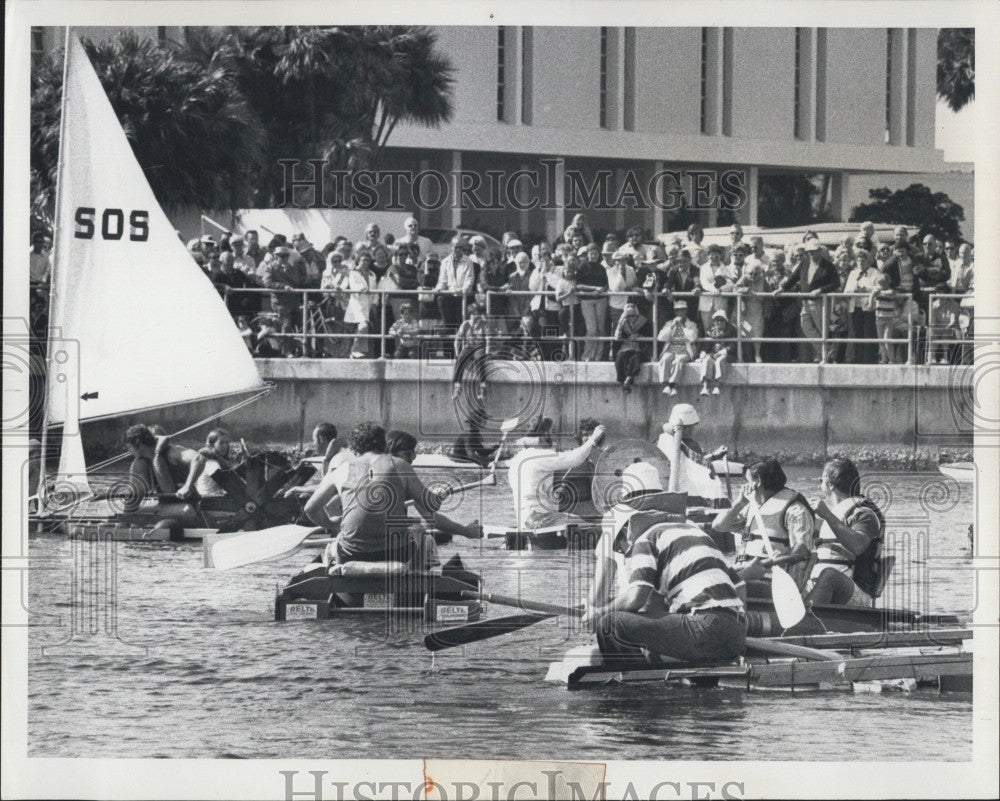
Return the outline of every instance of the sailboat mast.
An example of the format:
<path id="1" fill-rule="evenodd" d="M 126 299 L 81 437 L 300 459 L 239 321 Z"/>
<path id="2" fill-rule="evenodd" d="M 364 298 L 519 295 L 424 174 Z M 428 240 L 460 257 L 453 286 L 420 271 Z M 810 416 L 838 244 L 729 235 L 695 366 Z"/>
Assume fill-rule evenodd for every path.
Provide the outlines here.
<path id="1" fill-rule="evenodd" d="M 45 501 L 45 491 L 48 433 L 50 417 L 49 406 L 49 379 L 53 366 L 53 338 L 52 315 L 57 287 L 56 274 L 59 267 L 58 229 L 62 199 L 62 178 L 65 143 L 68 68 L 69 64 L 69 47 L 71 27 L 67 25 L 64 40 L 64 58 L 60 110 L 60 130 L 57 157 L 55 211 L 53 217 L 53 229 L 52 234 L 53 248 L 50 268 L 44 379 L 43 384 L 43 411 L 39 481 L 37 494 L 39 499 L 39 512 L 43 509 Z"/>

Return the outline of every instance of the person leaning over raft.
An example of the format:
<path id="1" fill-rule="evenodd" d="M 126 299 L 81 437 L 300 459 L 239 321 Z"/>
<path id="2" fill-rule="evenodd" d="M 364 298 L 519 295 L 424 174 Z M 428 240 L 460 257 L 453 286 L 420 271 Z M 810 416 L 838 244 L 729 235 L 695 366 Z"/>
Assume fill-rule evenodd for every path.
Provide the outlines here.
<path id="1" fill-rule="evenodd" d="M 596 632 L 599 647 L 606 663 L 626 665 L 656 662 L 658 656 L 682 660 L 728 660 L 737 658 L 745 649 L 746 625 L 743 581 L 729 566 L 711 537 L 679 516 L 673 521 L 631 524 L 634 517 L 646 514 L 638 509 L 627 511 L 615 520 L 613 536 L 624 539 L 620 546 L 628 556 L 628 586 L 613 601 L 588 608 L 582 620 L 584 627 Z M 667 607 L 666 615 L 641 613 L 646 604 L 656 600 L 656 596 L 663 597 Z"/>
<path id="2" fill-rule="evenodd" d="M 825 497 L 816 503 L 815 512 L 821 522 L 816 543 L 816 561 L 806 586 L 807 600 L 813 603 L 870 607 L 880 582 L 879 563 L 885 528 L 884 516 L 876 504 L 861 493 L 859 472 L 852 460 L 835 458 L 824 464 L 821 480 L 821 489 Z"/>
<path id="3" fill-rule="evenodd" d="M 771 566 L 780 565 L 789 573 L 802 590 L 814 562 L 814 514 L 807 501 L 802 495 L 786 486 L 786 477 L 779 463 L 774 458 L 768 458 L 747 467 L 745 475 L 746 482 L 742 496 L 733 507 L 719 513 L 713 522 L 713 528 L 723 533 L 732 531 L 738 527 L 746 531 L 736 565 L 741 576 L 756 596 L 768 592 Z M 759 527 L 762 522 L 775 553 L 773 558 L 768 555 Z M 758 507 L 760 521 L 747 508 L 752 503 Z"/>
<path id="4" fill-rule="evenodd" d="M 376 422 L 366 422 L 354 429 L 349 436 L 349 446 L 358 456 L 325 476 L 304 509 L 312 523 L 329 529 L 339 525 L 339 537 L 328 547 L 326 558 L 331 562 L 343 563 L 351 561 L 398 561 L 409 563 L 420 554 L 420 546 L 408 527 L 406 501 L 412 500 L 417 511 L 423 519 L 441 531 L 471 538 L 482 538 L 482 530 L 477 521 L 462 525 L 439 513 L 441 498 L 422 484 L 409 461 L 387 454 L 386 431 Z M 342 513 L 338 519 L 331 515 L 329 505 L 339 498 Z"/>
<path id="5" fill-rule="evenodd" d="M 559 501 L 554 497 L 553 486 L 555 474 L 569 471 L 586 461 L 594 448 L 602 443 L 605 433 L 605 427 L 598 424 L 584 443 L 569 452 L 559 453 L 554 449 L 550 433 L 539 434 L 539 444 L 524 448 L 509 461 L 508 477 L 515 505 L 517 528 L 520 531 L 561 524 L 585 524 L 581 517 L 557 510 Z"/>
<path id="6" fill-rule="evenodd" d="M 132 496 L 125 505 L 124 511 L 134 511 L 139 508 L 142 498 L 156 487 L 161 494 L 176 494 L 178 498 L 185 499 L 195 494 L 195 484 L 205 466 L 205 457 L 196 451 L 169 443 L 168 437 L 156 437 L 147 425 L 132 425 L 126 432 L 126 443 L 133 456 L 130 472 L 129 482 L 132 488 Z"/>

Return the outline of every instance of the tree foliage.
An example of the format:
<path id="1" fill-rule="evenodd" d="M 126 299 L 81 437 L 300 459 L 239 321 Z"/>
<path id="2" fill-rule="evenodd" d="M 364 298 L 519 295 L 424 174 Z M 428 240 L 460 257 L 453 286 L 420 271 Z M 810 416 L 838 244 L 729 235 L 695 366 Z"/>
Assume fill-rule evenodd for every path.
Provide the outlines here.
<path id="1" fill-rule="evenodd" d="M 83 45 L 140 164 L 158 200 L 165 205 L 196 204 L 205 208 L 228 207 L 248 202 L 256 193 L 255 176 L 263 155 L 263 137 L 255 116 L 224 69 L 200 69 L 149 39 L 125 31 L 112 41 L 96 44 L 84 39 Z M 31 165 L 37 211 L 52 207 L 58 155 L 62 71 L 61 58 L 43 58 L 36 63 L 32 76 Z"/>
<path id="2" fill-rule="evenodd" d="M 274 27 L 188 28 L 185 43 L 160 44 L 126 31 L 108 43 L 83 43 L 153 190 L 163 205 L 195 204 L 207 209 L 275 205 L 284 199 L 282 159 L 321 159 L 330 170 L 375 169 L 382 149 L 400 121 L 434 127 L 451 120 L 454 68 L 436 48 L 436 37 L 428 28 L 396 26 L 334 27 Z M 33 65 L 31 155 L 34 210 L 51 208 L 57 162 L 62 68 L 58 60 L 44 56 Z"/>
<path id="3" fill-rule="evenodd" d="M 436 37 L 428 28 L 395 26 L 326 27 L 232 27 L 220 32 L 203 29 L 190 35 L 179 54 L 206 67 L 221 67 L 230 72 L 266 131 L 267 152 L 262 190 L 272 203 L 283 199 L 283 171 L 280 159 L 322 159 L 329 170 L 375 169 L 381 151 L 399 122 L 409 122 L 434 128 L 452 119 L 453 66 L 436 48 Z"/>
<path id="4" fill-rule="evenodd" d="M 964 209 L 949 198 L 947 194 L 940 192 L 932 193 L 928 187 L 922 184 L 913 184 L 908 187 L 894 192 L 885 187 L 869 190 L 871 202 L 854 207 L 850 218 L 851 222 L 871 221 L 875 223 L 902 224 L 919 227 L 918 232 L 910 238 L 920 238 L 929 233 L 940 239 L 962 240 L 960 224 L 964 219 Z"/>
<path id="5" fill-rule="evenodd" d="M 939 97 L 945 101 L 953 111 L 957 112 L 974 99 L 975 93 L 975 28 L 953 28 L 939 30 L 937 57 L 937 92 Z"/>

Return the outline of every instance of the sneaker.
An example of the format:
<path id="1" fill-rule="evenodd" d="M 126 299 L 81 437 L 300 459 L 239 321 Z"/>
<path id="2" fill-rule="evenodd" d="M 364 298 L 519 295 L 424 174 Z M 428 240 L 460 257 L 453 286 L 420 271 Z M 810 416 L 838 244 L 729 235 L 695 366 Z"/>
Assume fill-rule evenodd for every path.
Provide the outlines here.
<path id="1" fill-rule="evenodd" d="M 699 395 L 706 396 L 710 394 L 708 388 L 703 386 L 701 390 L 700 391 Z"/>
<path id="2" fill-rule="evenodd" d="M 670 395 L 673 396 L 677 396 L 678 394 L 678 390 L 674 387 L 670 387 Z"/>
<path id="3" fill-rule="evenodd" d="M 755 357 L 755 362 L 757 363 L 761 363 L 763 362 L 762 357 L 758 356 Z"/>
<path id="4" fill-rule="evenodd" d="M 350 358 L 353 359 L 360 359 L 364 358 L 365 355 L 363 353 L 356 351 L 352 351 L 350 354 Z"/>
<path id="5" fill-rule="evenodd" d="M 623 388 L 630 390 L 634 382 L 634 376 L 628 376 L 623 383 Z"/>
<path id="6" fill-rule="evenodd" d="M 672 394 L 672 390 L 670 386 L 668 385 L 663 388 L 662 393 L 668 396 Z"/>
<path id="7" fill-rule="evenodd" d="M 718 386 L 717 386 L 713 388 L 712 393 L 714 395 L 718 395 L 720 394 L 720 390 Z"/>

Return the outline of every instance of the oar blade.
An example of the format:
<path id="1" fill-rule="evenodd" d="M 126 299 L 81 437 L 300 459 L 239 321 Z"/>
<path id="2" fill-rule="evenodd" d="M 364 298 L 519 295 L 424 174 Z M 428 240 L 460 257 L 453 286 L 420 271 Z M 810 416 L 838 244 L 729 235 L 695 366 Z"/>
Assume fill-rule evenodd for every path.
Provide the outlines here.
<path id="1" fill-rule="evenodd" d="M 310 527 L 291 524 L 241 534 L 217 542 L 212 547 L 212 562 L 218 570 L 228 570 L 254 563 L 267 561 L 283 555 L 297 548 L 312 535 L 322 533 L 322 528 Z"/>
<path id="2" fill-rule="evenodd" d="M 772 598 L 777 616 L 782 627 L 788 629 L 800 622 L 806 616 L 806 611 L 800 591 L 794 579 L 782 567 L 774 566 L 772 570 L 771 586 L 772 590 Z"/>
<path id="3" fill-rule="evenodd" d="M 527 613 L 488 620 L 430 633 L 424 639 L 424 646 L 432 652 L 460 646 L 511 633 L 555 616 L 542 614 Z"/>

